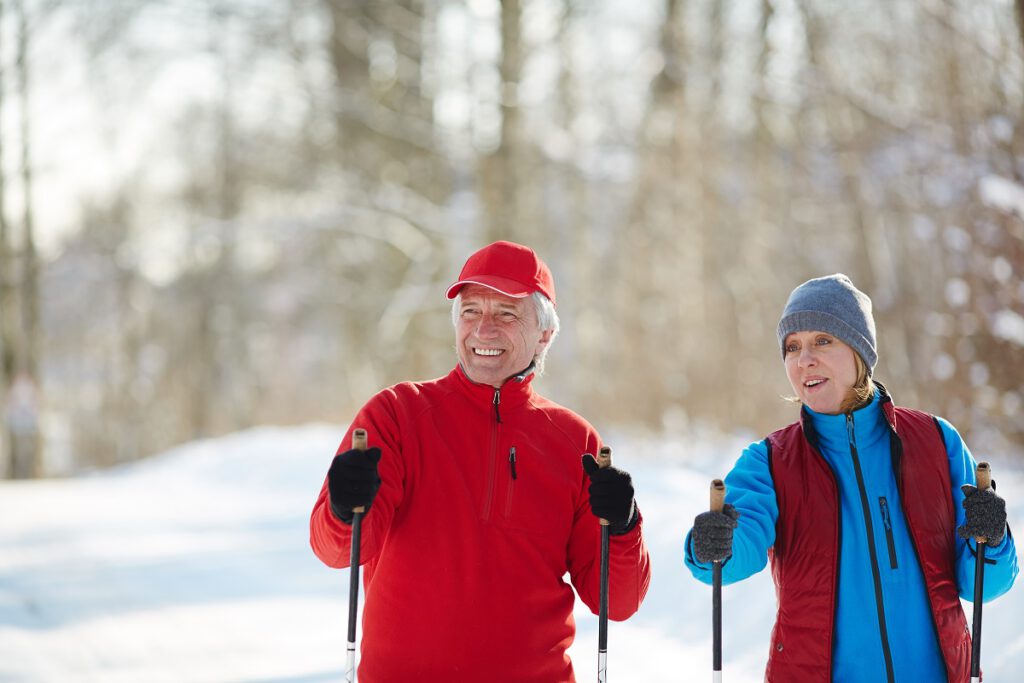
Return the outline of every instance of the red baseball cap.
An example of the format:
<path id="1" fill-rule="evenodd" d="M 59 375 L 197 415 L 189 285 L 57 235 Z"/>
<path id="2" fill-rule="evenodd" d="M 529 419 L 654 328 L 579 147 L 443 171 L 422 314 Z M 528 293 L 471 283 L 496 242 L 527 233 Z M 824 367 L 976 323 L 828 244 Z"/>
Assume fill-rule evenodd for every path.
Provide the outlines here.
<path id="1" fill-rule="evenodd" d="M 446 296 L 450 300 L 457 296 L 464 285 L 477 284 L 490 288 L 502 294 L 515 298 L 524 298 L 536 291 L 542 293 L 555 304 L 555 292 L 552 274 L 547 266 L 531 248 L 507 241 L 497 241 L 483 248 L 471 255 L 464 265 L 457 281 L 448 288 Z"/>

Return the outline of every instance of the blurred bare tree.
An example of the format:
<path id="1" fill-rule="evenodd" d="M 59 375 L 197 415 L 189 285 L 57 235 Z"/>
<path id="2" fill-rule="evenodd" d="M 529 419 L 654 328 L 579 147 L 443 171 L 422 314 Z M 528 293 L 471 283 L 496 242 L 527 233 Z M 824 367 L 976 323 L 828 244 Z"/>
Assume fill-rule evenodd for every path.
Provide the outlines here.
<path id="1" fill-rule="evenodd" d="M 7 80 L 12 71 L 17 97 L 17 134 L 19 159 L 17 185 L 0 182 L 0 289 L 0 343 L 3 367 L 0 371 L 0 387 L 3 427 L 0 442 L 6 471 L 12 478 L 26 478 L 40 475 L 44 471 L 41 448 L 39 395 L 42 345 L 40 277 L 41 264 L 37 249 L 37 230 L 34 213 L 34 180 L 32 96 L 35 85 L 34 55 L 30 51 L 39 28 L 49 21 L 58 4 L 54 2 L 37 3 L 30 8 L 25 0 L 13 2 L 14 13 L 11 20 L 15 37 L 13 55 L 3 64 L 1 80 Z M 21 230 L 16 240 L 11 233 L 6 213 L 8 192 L 20 186 Z M 5 24 L 8 14 L 0 6 L 0 30 Z M 0 156 L 0 176 L 8 175 Z M 0 89 L 7 93 L 5 82 Z"/>
<path id="2" fill-rule="evenodd" d="M 0 140 L 10 159 L 0 167 L 0 352 L 5 414 L 12 414 L 19 362 L 37 384 L 43 455 L 35 475 L 123 463 L 186 440 L 269 422 L 344 421 L 375 391 L 395 381 L 438 377 L 454 363 L 445 286 L 468 253 L 494 239 L 514 239 L 536 247 L 556 271 L 563 328 L 542 382 L 544 391 L 597 424 L 676 430 L 702 425 L 762 433 L 794 417 L 773 328 L 789 291 L 807 278 L 842 270 L 873 296 L 879 329 L 881 378 L 899 401 L 951 418 L 978 451 L 1013 451 L 1024 437 L 1024 0 L 935 0 L 928 3 L 676 0 L 632 6 L 569 0 L 406 0 L 363 2 L 348 0 L 166 0 L 66 3 L 0 3 L 0 48 L 0 112 L 10 109 Z M 69 141 L 49 134 L 57 108 L 26 108 L 45 98 L 93 100 L 110 173 L 105 191 L 64 197 L 79 210 L 62 241 L 40 251 L 34 238 L 55 228 L 36 210 L 57 172 L 48 151 Z M 73 95 L 46 80 L 79 55 L 89 70 Z"/>

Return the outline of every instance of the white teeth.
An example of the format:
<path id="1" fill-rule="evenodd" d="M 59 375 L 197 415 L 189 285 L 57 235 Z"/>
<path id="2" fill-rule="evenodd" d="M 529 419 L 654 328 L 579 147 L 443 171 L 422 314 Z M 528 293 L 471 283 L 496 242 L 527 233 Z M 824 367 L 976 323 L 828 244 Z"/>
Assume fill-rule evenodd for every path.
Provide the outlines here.
<path id="1" fill-rule="evenodd" d="M 504 352 L 500 349 L 488 349 L 474 348 L 474 352 L 476 355 L 489 356 L 497 356 Z"/>
<path id="2" fill-rule="evenodd" d="M 818 380 L 811 380 L 805 383 L 806 388 L 807 387 L 812 387 L 822 383 L 826 380 L 820 379 L 816 379 Z"/>

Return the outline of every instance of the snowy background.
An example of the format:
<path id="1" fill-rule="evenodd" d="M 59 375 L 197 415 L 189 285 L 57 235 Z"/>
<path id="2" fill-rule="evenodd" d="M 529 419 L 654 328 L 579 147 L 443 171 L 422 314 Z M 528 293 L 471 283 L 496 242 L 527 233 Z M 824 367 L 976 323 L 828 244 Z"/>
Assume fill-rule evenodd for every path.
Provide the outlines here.
<path id="1" fill-rule="evenodd" d="M 0 682 L 190 682 L 308 683 L 343 680 L 348 573 L 322 566 L 308 547 L 308 515 L 343 429 L 337 426 L 314 425 L 298 428 L 257 428 L 219 439 L 192 443 L 132 466 L 67 480 L 0 482 Z M 709 479 L 725 473 L 748 439 L 708 435 L 672 440 L 609 433 L 618 464 L 634 474 L 653 565 L 653 584 L 642 609 L 630 621 L 609 626 L 609 677 L 611 681 L 645 683 L 703 680 L 710 675 L 710 588 L 693 581 L 681 562 L 682 538 L 694 515 L 705 507 Z M 775 599 L 767 571 L 724 591 L 724 676 L 731 683 L 761 681 Z M 983 660 L 989 682 L 1019 681 L 1024 667 L 1024 591 L 1019 584 L 1005 597 L 985 607 Z M 571 651 L 580 681 L 596 679 L 596 618 L 578 603 L 578 638 Z M 995 462 L 996 477 L 1018 529 L 1024 518 L 1024 477 Z M 685 455 L 692 466 L 679 466 Z"/>

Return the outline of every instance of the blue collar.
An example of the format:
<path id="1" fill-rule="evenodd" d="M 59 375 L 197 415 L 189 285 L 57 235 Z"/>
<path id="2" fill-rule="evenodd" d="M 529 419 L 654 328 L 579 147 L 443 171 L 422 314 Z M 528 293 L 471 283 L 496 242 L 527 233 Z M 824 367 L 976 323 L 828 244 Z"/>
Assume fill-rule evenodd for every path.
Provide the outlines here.
<path id="1" fill-rule="evenodd" d="M 802 419 L 809 422 L 817 436 L 819 450 L 847 450 L 849 446 L 848 418 L 847 414 L 833 415 L 815 412 L 805 405 L 802 409 Z M 851 414 L 854 427 L 854 436 L 859 448 L 867 448 L 890 432 L 881 405 L 881 392 L 877 388 L 871 402 Z"/>

